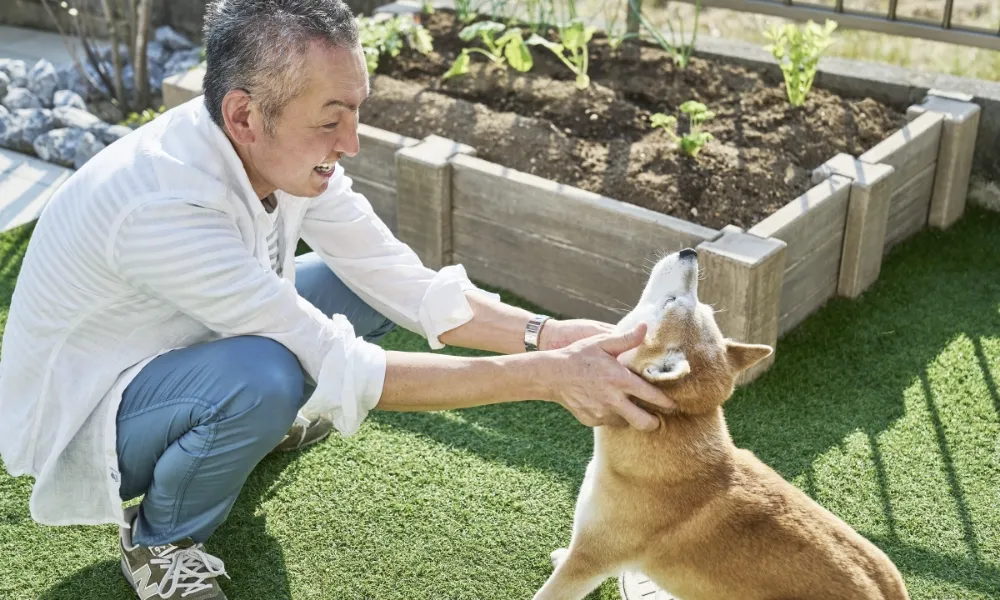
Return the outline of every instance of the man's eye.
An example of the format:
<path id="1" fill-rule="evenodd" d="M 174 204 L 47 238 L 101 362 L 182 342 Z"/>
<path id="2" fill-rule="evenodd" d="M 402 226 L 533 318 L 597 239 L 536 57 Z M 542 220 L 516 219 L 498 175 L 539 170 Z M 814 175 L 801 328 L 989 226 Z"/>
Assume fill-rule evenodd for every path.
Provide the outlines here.
<path id="1" fill-rule="evenodd" d="M 325 129 L 332 130 L 336 128 L 339 124 L 339 122 L 335 123 L 330 123 L 323 126 Z"/>

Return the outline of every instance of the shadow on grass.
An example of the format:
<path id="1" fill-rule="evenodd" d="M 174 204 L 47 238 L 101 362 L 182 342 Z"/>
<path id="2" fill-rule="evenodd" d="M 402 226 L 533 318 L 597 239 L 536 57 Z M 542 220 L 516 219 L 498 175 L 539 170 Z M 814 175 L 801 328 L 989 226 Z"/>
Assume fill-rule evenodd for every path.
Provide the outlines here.
<path id="1" fill-rule="evenodd" d="M 835 299 L 779 342 L 776 365 L 755 383 L 738 391 L 726 407 L 727 420 L 736 445 L 749 449 L 788 480 L 804 474 L 807 492 L 815 496 L 810 480 L 812 463 L 855 431 L 865 432 L 872 441 L 904 414 L 903 392 L 926 378 L 925 367 L 960 335 L 970 338 L 999 414 L 1000 400 L 979 339 L 1000 336 L 1000 279 L 996 275 L 995 231 L 1000 230 L 1000 216 L 971 207 L 963 221 L 947 232 L 926 231 L 896 248 L 882 268 L 880 279 L 860 300 Z M 578 484 L 592 449 L 592 434 L 559 407 L 524 404 L 456 410 L 457 419 L 435 414 L 373 413 L 373 419 L 518 468 L 542 469 Z M 899 541 L 883 459 L 873 442 L 876 475 L 891 536 L 877 541 L 905 573 L 916 573 L 988 593 L 1000 593 L 1000 570 L 983 563 L 968 510 L 939 420 L 935 422 L 940 456 L 946 467 L 949 490 L 959 512 L 969 556 L 963 559 L 937 555 Z"/>
<path id="2" fill-rule="evenodd" d="M 114 560 L 108 560 L 92 564 L 70 575 L 40 596 L 38 600 L 77 600 L 81 598 L 105 598 L 109 600 L 118 599 L 129 599 L 137 597 L 122 575 L 120 569 L 119 562 Z"/>
<path id="3" fill-rule="evenodd" d="M 736 445 L 750 449 L 788 480 L 804 474 L 808 484 L 814 461 L 855 431 L 865 432 L 871 445 L 881 504 L 889 530 L 888 536 L 869 538 L 888 554 L 904 574 L 915 574 L 952 583 L 992 596 L 1000 595 L 1000 570 L 983 560 L 967 498 L 960 485 L 951 451 L 925 370 L 957 337 L 970 338 L 999 415 L 1000 401 L 979 340 L 1000 335 L 1000 280 L 996 276 L 995 233 L 1000 226 L 1000 216 L 971 208 L 965 219 L 948 232 L 926 231 L 893 250 L 875 286 L 857 301 L 836 299 L 779 342 L 777 362 L 772 369 L 752 385 L 738 391 L 726 407 L 726 418 Z M 959 557 L 944 555 L 908 544 L 899 538 L 884 461 L 876 438 L 904 414 L 904 392 L 917 384 L 925 395 L 948 490 L 960 519 L 967 556 Z"/>
<path id="4" fill-rule="evenodd" d="M 593 432 L 588 428 L 581 426 L 568 411 L 552 403 L 536 401 L 521 403 L 491 405 L 454 411 L 451 416 L 435 413 L 374 411 L 368 416 L 372 421 L 425 437 L 443 445 L 471 452 L 490 461 L 502 463 L 514 468 L 548 472 L 572 483 L 579 484 L 593 448 Z M 397 328 L 382 340 L 381 345 L 390 349 L 420 352 L 430 351 L 423 338 Z M 499 294 L 504 302 L 535 312 L 553 313 L 502 290 L 477 281 L 476 285 L 487 291 Z M 486 352 L 450 347 L 438 352 L 466 356 L 488 356 Z"/>
<path id="5" fill-rule="evenodd" d="M 266 598 L 270 600 L 292 600 L 282 547 L 267 531 L 266 517 L 257 514 L 257 509 L 275 490 L 275 482 L 296 457 L 295 453 L 269 456 L 260 463 L 248 479 L 229 517 L 206 543 L 207 551 L 223 560 L 232 580 L 220 577 L 220 584 L 229 598 Z M 93 564 L 69 575 L 44 593 L 38 600 L 74 600 L 82 598 L 130 599 L 136 596 L 120 572 L 120 562 L 113 560 Z"/>
<path id="6" fill-rule="evenodd" d="M 246 482 L 229 516 L 209 541 L 209 551 L 223 558 L 232 579 L 222 581 L 223 589 L 230 598 L 264 598 L 278 600 L 291 600 L 291 594 L 283 549 L 277 540 L 267 532 L 266 516 L 258 513 L 258 509 L 278 488 L 277 481 L 299 453 L 283 453 L 269 456 L 259 463 Z"/>

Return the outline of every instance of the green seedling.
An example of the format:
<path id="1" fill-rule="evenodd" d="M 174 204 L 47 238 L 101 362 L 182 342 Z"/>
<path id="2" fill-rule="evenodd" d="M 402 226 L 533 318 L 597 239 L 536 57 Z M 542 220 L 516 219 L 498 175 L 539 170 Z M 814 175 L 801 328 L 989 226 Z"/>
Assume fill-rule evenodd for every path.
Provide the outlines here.
<path id="1" fill-rule="evenodd" d="M 629 39 L 638 37 L 638 33 L 630 33 L 627 31 L 620 31 L 619 20 L 622 7 L 622 3 L 614 2 L 605 2 L 602 7 L 604 15 L 605 31 L 607 38 L 609 47 L 613 52 L 617 52 L 625 41 Z"/>
<path id="2" fill-rule="evenodd" d="M 560 43 L 551 42 L 537 34 L 532 35 L 527 41 L 527 45 L 541 45 L 552 51 L 576 76 L 575 86 L 579 89 L 586 89 L 591 82 L 588 74 L 589 62 L 588 44 L 597 28 L 590 26 L 585 26 L 581 21 L 574 21 L 572 24 L 559 30 Z M 563 53 L 568 51 L 568 56 Z"/>
<path id="3" fill-rule="evenodd" d="M 791 24 L 770 27 L 764 34 L 771 43 L 764 47 L 778 60 L 783 73 L 788 98 L 791 105 L 797 107 L 802 106 L 813 84 L 820 56 L 832 43 L 831 35 L 838 25 L 835 21 L 827 20 L 822 28 L 810 19 L 803 29 Z"/>
<path id="4" fill-rule="evenodd" d="M 429 54 L 433 49 L 433 39 L 429 31 L 411 18 L 403 16 L 395 16 L 388 19 L 377 21 L 371 17 L 361 17 L 357 19 L 361 44 L 364 52 L 369 73 L 373 73 L 377 70 L 380 60 L 383 56 L 396 57 L 406 44 L 423 54 Z"/>
<path id="5" fill-rule="evenodd" d="M 715 117 L 715 113 L 711 111 L 702 103 L 695 101 L 688 101 L 680 106 L 680 111 L 687 116 L 690 125 L 688 133 L 680 136 L 676 133 L 677 123 L 676 117 L 662 113 L 656 113 L 651 116 L 651 126 L 663 129 L 684 153 L 692 157 L 696 157 L 706 143 L 714 139 L 711 133 L 702 130 L 702 125 Z"/>
<path id="6" fill-rule="evenodd" d="M 464 24 L 468 24 L 475 20 L 477 16 L 476 10 L 472 6 L 471 0 L 455 0 L 454 7 L 457 19 Z"/>
<path id="7" fill-rule="evenodd" d="M 690 41 L 685 41 L 685 28 L 682 20 L 678 19 L 677 26 L 675 30 L 673 19 L 668 16 L 667 26 L 670 37 L 669 41 L 658 28 L 646 17 L 641 8 L 641 0 L 626 0 L 630 13 L 662 49 L 671 55 L 676 66 L 683 70 L 689 66 L 691 58 L 697 38 L 701 8 L 701 0 L 695 0 L 695 11 L 694 20 Z"/>
<path id="8" fill-rule="evenodd" d="M 125 119 L 121 120 L 119 124 L 135 129 L 152 121 L 166 111 L 166 106 L 162 105 L 156 110 L 150 108 L 146 109 L 141 112 L 133 112 L 127 115 Z"/>
<path id="9" fill-rule="evenodd" d="M 459 38 L 466 42 L 471 42 L 478 36 L 486 48 L 472 47 L 464 48 L 451 67 L 444 75 L 444 79 L 466 74 L 471 60 L 471 54 L 475 53 L 484 55 L 492 62 L 500 67 L 506 64 L 521 72 L 526 72 L 533 67 L 533 58 L 523 39 L 522 32 L 519 28 L 508 28 L 502 23 L 491 21 L 482 21 L 466 27 L 460 31 Z"/>

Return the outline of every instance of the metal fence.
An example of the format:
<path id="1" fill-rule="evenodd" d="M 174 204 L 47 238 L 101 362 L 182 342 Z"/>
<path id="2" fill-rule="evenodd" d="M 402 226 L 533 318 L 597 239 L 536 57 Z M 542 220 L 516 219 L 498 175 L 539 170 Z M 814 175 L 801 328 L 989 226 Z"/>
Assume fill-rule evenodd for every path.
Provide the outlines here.
<path id="1" fill-rule="evenodd" d="M 954 0 L 944 0 L 943 15 L 939 23 L 897 16 L 898 0 L 890 0 L 886 13 L 878 13 L 845 9 L 843 0 L 830 0 L 836 4 L 826 5 L 788 0 L 701 0 L 701 6 L 764 14 L 799 21 L 811 19 L 819 22 L 828 18 L 838 21 L 843 27 L 976 47 L 1000 51 L 1000 27 L 995 25 L 992 29 L 971 27 L 952 24 Z M 696 0 L 679 0 L 693 5 Z"/>

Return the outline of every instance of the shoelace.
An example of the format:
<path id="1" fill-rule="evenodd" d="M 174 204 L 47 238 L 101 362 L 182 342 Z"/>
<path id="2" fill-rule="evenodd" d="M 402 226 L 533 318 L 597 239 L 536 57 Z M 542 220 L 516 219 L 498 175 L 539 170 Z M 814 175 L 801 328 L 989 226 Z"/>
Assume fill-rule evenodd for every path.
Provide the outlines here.
<path id="1" fill-rule="evenodd" d="M 179 589 L 185 590 L 180 597 L 184 597 L 204 590 L 211 589 L 211 584 L 205 582 L 206 579 L 223 575 L 229 578 L 222 560 L 205 552 L 202 545 L 200 544 L 187 548 L 181 549 L 172 547 L 159 557 L 151 559 L 149 563 L 167 569 L 159 586 L 158 592 L 161 598 L 169 598 Z"/>

